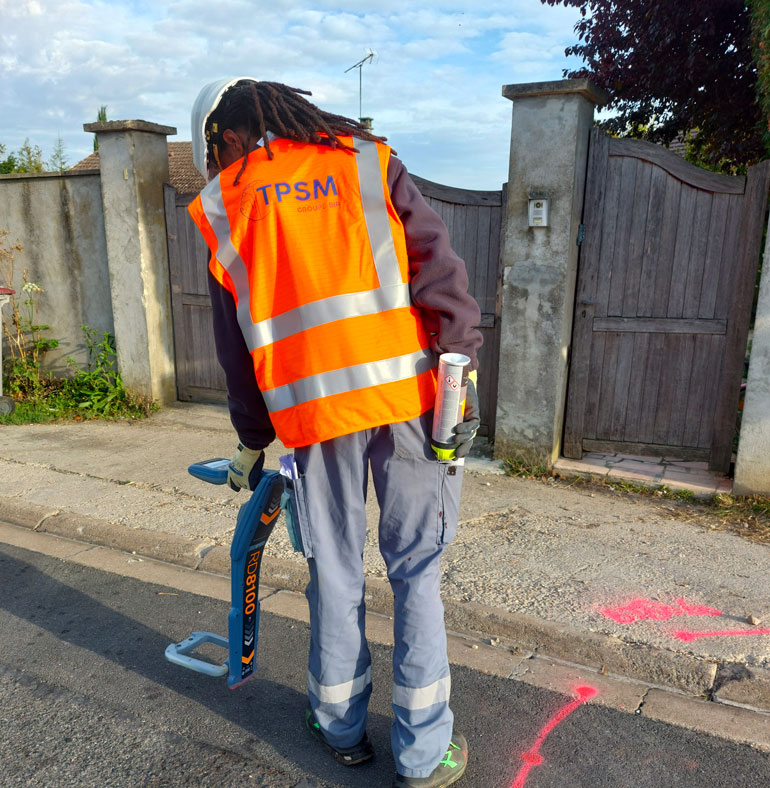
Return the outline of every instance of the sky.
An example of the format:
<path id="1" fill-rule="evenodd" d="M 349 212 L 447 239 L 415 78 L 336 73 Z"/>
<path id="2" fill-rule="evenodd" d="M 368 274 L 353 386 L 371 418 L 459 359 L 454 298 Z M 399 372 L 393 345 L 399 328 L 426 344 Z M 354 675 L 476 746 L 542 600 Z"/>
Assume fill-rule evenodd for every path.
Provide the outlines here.
<path id="1" fill-rule="evenodd" d="M 580 64 L 563 53 L 575 40 L 576 9 L 546 6 L 538 0 L 422 0 L 357 1 L 229 0 L 0 0 L 0 142 L 12 153 L 28 138 L 49 159 L 60 135 L 69 166 L 91 153 L 93 136 L 82 131 L 82 124 L 95 121 L 99 107 L 106 104 L 108 120 L 140 119 L 176 127 L 179 133 L 169 140 L 190 140 L 190 107 L 203 84 L 222 77 L 251 76 L 311 90 L 313 103 L 338 114 L 359 118 L 359 68 L 344 72 L 373 50 L 375 58 L 361 67 L 363 115 L 374 118 L 374 132 L 387 138 L 411 173 L 446 185 L 474 189 L 498 189 L 507 178 L 512 103 L 500 94 L 504 84 L 562 79 L 564 70 Z"/>

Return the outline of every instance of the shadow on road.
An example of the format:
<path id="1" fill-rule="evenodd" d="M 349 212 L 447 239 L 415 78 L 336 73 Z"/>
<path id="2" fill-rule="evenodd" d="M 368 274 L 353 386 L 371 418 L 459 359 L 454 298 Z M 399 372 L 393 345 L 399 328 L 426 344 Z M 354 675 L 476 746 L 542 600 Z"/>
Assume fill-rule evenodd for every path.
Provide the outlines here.
<path id="1" fill-rule="evenodd" d="M 174 728 L 193 739 L 211 739 L 212 729 L 219 744 L 251 759 L 259 742 L 265 742 L 306 773 L 341 786 L 356 788 L 380 783 L 388 785 L 394 769 L 389 744 L 390 719 L 370 711 L 369 732 L 378 749 L 378 759 L 351 771 L 338 765 L 307 735 L 302 721 L 307 696 L 293 687 L 305 687 L 308 634 L 305 626 L 262 614 L 257 674 L 242 689 L 228 690 L 225 679 L 210 679 L 167 662 L 163 654 L 168 643 L 185 638 L 192 629 L 226 633 L 227 604 L 182 592 L 175 595 L 164 588 L 70 564 L 29 554 L 40 567 L 18 559 L 0 547 L 0 607 L 76 649 L 53 645 L 54 661 L 50 668 L 53 679 L 58 671 L 75 671 L 86 688 L 81 691 L 113 705 L 129 706 L 139 716 L 150 714 L 174 720 Z M 34 638 L 19 665 L 38 675 L 40 663 L 52 659 Z M 53 578 L 42 568 L 44 562 L 53 560 L 61 570 L 62 581 Z M 236 730 L 222 731 L 223 722 L 230 723 Z"/>

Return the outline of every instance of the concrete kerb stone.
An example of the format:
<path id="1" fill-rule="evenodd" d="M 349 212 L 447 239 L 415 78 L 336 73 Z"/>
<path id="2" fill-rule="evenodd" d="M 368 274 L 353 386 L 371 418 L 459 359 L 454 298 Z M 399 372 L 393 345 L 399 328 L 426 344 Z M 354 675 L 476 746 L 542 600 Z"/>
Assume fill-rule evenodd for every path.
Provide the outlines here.
<path id="1" fill-rule="evenodd" d="M 197 570 L 201 562 L 203 553 L 212 546 L 211 542 L 203 540 L 196 541 L 160 532 L 129 528 L 103 520 L 61 511 L 52 511 L 48 508 L 31 504 L 23 504 L 8 498 L 0 498 L 0 519 L 11 524 L 31 528 L 37 531 L 88 543 L 117 549 Z"/>
<path id="2" fill-rule="evenodd" d="M 640 708 L 640 713 L 645 717 L 749 745 L 764 751 L 770 751 L 770 715 L 757 714 L 742 708 L 731 708 L 718 704 L 652 688 Z"/>
<path id="3" fill-rule="evenodd" d="M 717 688 L 713 695 L 713 700 L 720 703 L 760 712 L 770 715 L 770 671 L 743 665 L 730 665 L 723 668 L 717 676 Z"/>
<path id="4" fill-rule="evenodd" d="M 497 609 L 493 609 L 471 602 L 457 602 L 447 599 L 444 604 L 447 626 L 459 631 L 491 634 L 513 643 L 519 648 L 551 657 L 585 665 L 608 673 L 643 681 L 660 686 L 672 687 L 697 696 L 708 694 L 713 686 L 717 671 L 717 664 L 690 655 L 680 654 L 644 644 L 626 642 L 611 636 L 579 630 L 569 626 Z"/>
<path id="5" fill-rule="evenodd" d="M 0 497 L 0 515 L 2 519 L 15 525 L 34 529 L 38 530 L 40 525 L 47 519 L 59 514 L 59 510 L 48 507 L 34 505 L 20 502 L 16 499 L 4 497 Z"/>
<path id="6" fill-rule="evenodd" d="M 500 639 L 506 646 L 582 665 L 616 675 L 676 689 L 698 696 L 708 695 L 713 688 L 717 672 L 717 664 L 689 655 L 676 653 L 643 644 L 628 643 L 617 638 L 482 605 L 472 602 L 444 600 L 446 627 L 455 632 Z M 75 540 L 113 548 L 197 570 L 227 576 L 230 570 L 229 548 L 206 541 L 193 541 L 184 537 L 137 529 L 66 512 L 52 512 L 48 508 L 0 497 L 0 519 L 12 524 Z M 262 566 L 262 582 L 276 589 L 303 592 L 308 580 L 307 566 L 271 557 L 268 552 Z M 366 603 L 369 610 L 392 616 L 392 592 L 386 580 L 366 578 Z M 722 696 L 727 701 L 731 696 L 726 689 Z"/>
<path id="7" fill-rule="evenodd" d="M 576 649 L 571 647 L 568 660 L 533 652 L 511 646 L 499 637 L 502 616 L 514 619 L 505 612 L 476 605 L 476 612 L 482 617 L 472 632 L 460 633 L 448 629 L 451 662 L 485 672 L 569 695 L 577 683 L 588 683 L 598 688 L 601 696 L 592 702 L 645 716 L 669 724 L 692 729 L 770 752 L 770 714 L 755 704 L 765 699 L 756 689 L 770 690 L 770 672 L 756 669 L 749 665 L 729 665 L 722 668 L 713 687 L 712 703 L 671 689 L 671 681 L 663 685 L 648 681 L 639 681 L 627 675 L 613 676 L 605 662 L 599 668 L 575 662 Z M 305 566 L 266 558 L 266 564 L 272 564 L 264 575 L 260 596 L 264 611 L 307 620 L 306 600 L 285 588 L 301 591 L 308 579 Z M 368 617 L 367 629 L 374 642 L 392 643 L 392 619 L 376 610 L 389 596 L 388 584 L 381 580 L 371 579 L 367 584 L 367 602 L 374 615 Z M 206 577 L 227 589 L 225 581 L 229 568 L 228 549 L 216 545 L 204 553 L 209 572 L 202 571 L 203 561 L 193 570 L 192 581 L 178 586 L 195 592 L 207 585 Z M 59 515 L 42 507 L 11 505 L 0 496 L 0 520 L 39 534 L 45 522 Z M 109 553 L 109 547 L 88 549 L 84 536 L 95 533 L 87 528 L 81 533 L 58 534 L 53 530 L 34 538 L 54 541 L 60 536 L 86 548 L 70 560 L 99 568 L 104 567 L 104 557 L 94 562 L 93 555 Z M 146 567 L 125 573 L 125 557 L 115 551 L 117 571 L 153 582 L 168 583 L 165 579 L 148 577 L 146 568 L 163 564 L 137 562 L 133 567 Z M 156 540 L 157 548 L 150 557 L 167 564 L 166 572 L 181 573 L 184 569 L 173 569 L 174 556 L 185 553 L 184 545 L 164 556 L 169 545 Z M 129 535 L 137 532 L 130 528 L 103 523 L 113 533 L 122 529 Z M 495 637 L 480 639 L 473 635 L 488 629 L 498 633 Z M 563 627 L 555 627 L 574 644 L 574 634 Z M 557 652 L 543 636 L 541 651 Z M 465 603 L 463 621 L 470 622 L 469 609 L 474 603 Z M 456 614 L 451 600 L 447 605 L 449 620 Z M 267 586 L 267 577 L 278 578 L 272 589 Z M 520 616 L 518 621 L 536 628 L 535 623 Z M 223 600 L 228 597 L 211 593 L 210 589 L 201 592 Z M 191 540 L 175 539 L 185 543 L 189 554 Z M 202 575 L 200 584 L 193 579 L 197 573 Z M 71 515 L 71 521 L 84 520 Z M 597 640 L 589 638 L 589 647 Z M 576 634 L 585 639 L 585 632 Z"/>

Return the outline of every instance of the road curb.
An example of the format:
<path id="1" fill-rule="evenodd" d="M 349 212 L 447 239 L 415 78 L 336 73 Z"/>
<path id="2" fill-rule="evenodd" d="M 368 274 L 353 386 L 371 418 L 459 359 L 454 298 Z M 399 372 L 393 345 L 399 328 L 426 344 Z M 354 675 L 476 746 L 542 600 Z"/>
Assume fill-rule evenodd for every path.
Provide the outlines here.
<path id="1" fill-rule="evenodd" d="M 532 686 L 573 699 L 581 687 L 590 687 L 596 693 L 589 703 L 677 727 L 770 752 L 770 715 L 708 701 L 624 677 L 611 676 L 581 665 L 536 654 L 517 652 L 501 642 L 485 642 L 469 635 L 447 631 L 448 658 L 453 668 L 464 667 L 481 674 Z M 158 586 L 157 593 L 178 596 L 179 592 L 202 595 L 228 605 L 230 597 L 230 579 L 224 575 L 192 569 L 118 550 L 6 523 L 0 519 L 0 543 L 24 550 L 29 550 L 85 568 L 96 569 Z M 262 612 L 309 625 L 309 610 L 303 594 L 270 588 L 263 584 L 260 593 Z M 371 610 L 366 619 L 367 640 L 371 643 L 393 648 L 393 619 Z"/>
<path id="2" fill-rule="evenodd" d="M 630 643 L 614 637 L 470 602 L 444 600 L 447 629 L 501 643 L 517 651 L 579 664 L 592 670 L 683 692 L 691 696 L 706 697 L 717 703 L 738 706 L 770 714 L 769 678 L 766 671 L 758 671 L 748 666 L 726 666 L 691 655 L 678 653 L 640 643 Z M 229 549 L 210 541 L 128 527 L 110 522 L 0 496 L 0 520 L 40 532 L 116 549 L 199 571 L 227 576 L 230 571 Z M 263 561 L 262 578 L 264 584 L 280 590 L 303 592 L 309 576 L 305 565 L 272 557 L 268 551 Z M 366 602 L 369 610 L 392 616 L 392 595 L 388 581 L 369 577 L 366 581 Z"/>

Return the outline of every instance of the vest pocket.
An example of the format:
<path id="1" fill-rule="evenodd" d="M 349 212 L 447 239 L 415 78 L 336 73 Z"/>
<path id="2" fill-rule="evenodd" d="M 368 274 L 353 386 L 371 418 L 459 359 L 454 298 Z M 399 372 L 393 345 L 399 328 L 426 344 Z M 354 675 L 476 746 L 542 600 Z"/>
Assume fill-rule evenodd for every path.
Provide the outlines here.
<path id="1" fill-rule="evenodd" d="M 301 477 L 296 479 L 284 479 L 285 487 L 281 502 L 285 517 L 290 540 L 295 552 L 300 552 L 307 558 L 312 558 L 313 554 L 303 479 Z"/>

